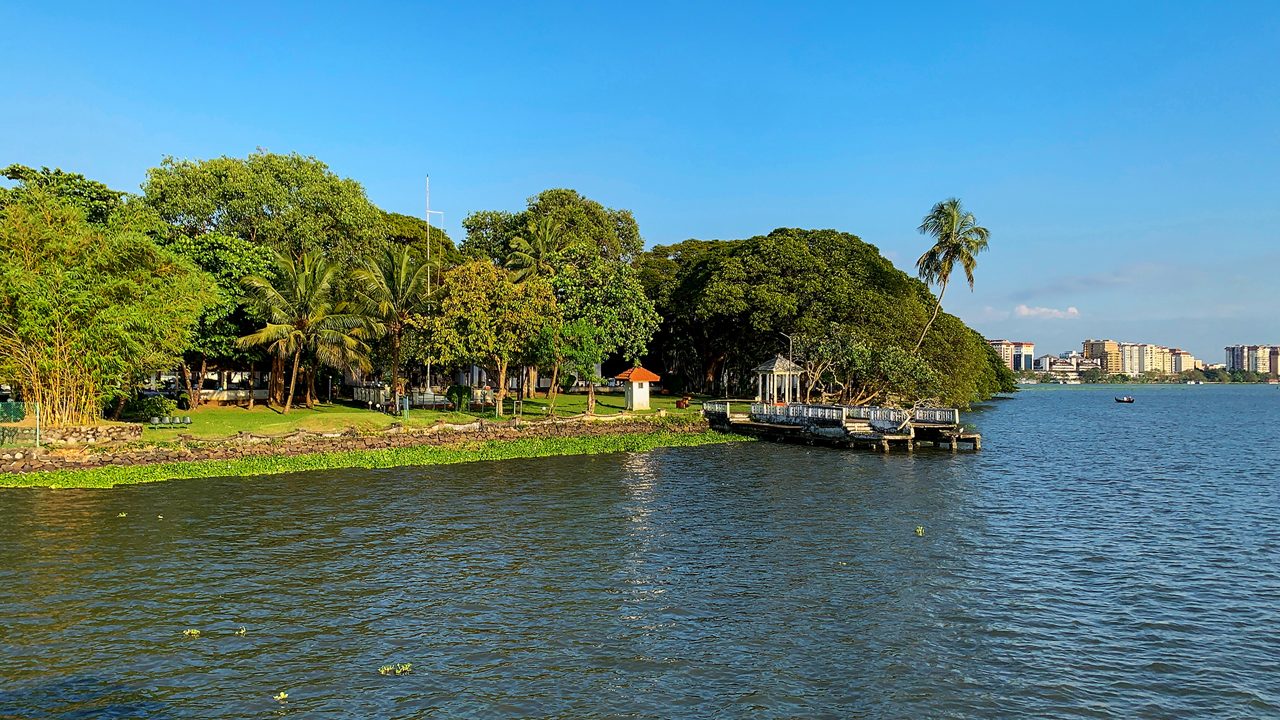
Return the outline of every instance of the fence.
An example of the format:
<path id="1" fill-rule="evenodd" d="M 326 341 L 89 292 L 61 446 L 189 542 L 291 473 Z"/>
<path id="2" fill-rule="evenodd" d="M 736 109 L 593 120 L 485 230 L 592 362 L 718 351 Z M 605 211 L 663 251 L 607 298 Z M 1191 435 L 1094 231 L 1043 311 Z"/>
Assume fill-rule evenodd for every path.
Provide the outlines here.
<path id="1" fill-rule="evenodd" d="M 22 422 L 26 417 L 26 403 L 20 402 L 0 402 L 0 423 L 13 423 Z"/>
<path id="2" fill-rule="evenodd" d="M 0 446 L 40 445 L 40 429 L 38 405 L 34 403 L 12 402 L 0 402 L 0 423 L 10 423 L 10 425 L 0 424 Z M 28 425 L 16 426 L 11 424 L 22 423 L 30 416 L 34 416 L 36 422 L 34 426 Z"/>

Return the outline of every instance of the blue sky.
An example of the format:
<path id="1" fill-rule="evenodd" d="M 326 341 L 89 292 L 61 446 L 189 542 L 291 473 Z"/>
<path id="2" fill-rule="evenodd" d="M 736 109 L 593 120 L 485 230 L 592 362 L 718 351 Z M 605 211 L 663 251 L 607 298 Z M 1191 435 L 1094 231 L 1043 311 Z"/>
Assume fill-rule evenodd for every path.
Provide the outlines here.
<path id="1" fill-rule="evenodd" d="M 988 335 L 1035 341 L 1041 351 L 1072 349 L 1091 336 L 1171 344 L 1220 362 L 1224 343 L 1280 341 L 1280 82 L 1280 3 L 971 3 L 898 9 L 889 3 L 549 4 L 208 3 L 190 5 L 9 3 L 0 6 L 8 70 L 0 87 L 0 163 L 58 166 L 132 191 L 163 156 L 245 155 L 257 147 L 314 155 L 364 184 L 372 200 L 389 210 L 421 214 L 423 175 L 432 175 L 433 203 L 456 238 L 464 215 L 476 209 L 520 209 L 526 197 L 546 187 L 572 187 L 610 206 L 633 209 L 649 245 L 695 238 L 739 238 L 781 226 L 830 227 L 857 233 L 907 270 L 927 244 L 914 228 L 933 202 L 955 194 L 992 230 L 991 250 L 981 258 L 976 292 L 954 286 L 945 306 Z"/>

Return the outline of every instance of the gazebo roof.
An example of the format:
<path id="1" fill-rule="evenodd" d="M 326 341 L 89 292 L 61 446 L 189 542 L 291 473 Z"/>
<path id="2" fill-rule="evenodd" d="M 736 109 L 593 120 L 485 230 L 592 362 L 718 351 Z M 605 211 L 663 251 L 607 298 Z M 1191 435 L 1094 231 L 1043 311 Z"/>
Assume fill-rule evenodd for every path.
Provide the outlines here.
<path id="1" fill-rule="evenodd" d="M 756 374 L 797 374 L 802 372 L 802 368 L 798 365 L 780 355 L 776 356 L 755 368 L 752 372 Z"/>
<path id="2" fill-rule="evenodd" d="M 629 369 L 615 376 L 615 379 L 634 382 L 656 382 L 660 381 L 660 376 L 642 367 L 637 366 Z"/>

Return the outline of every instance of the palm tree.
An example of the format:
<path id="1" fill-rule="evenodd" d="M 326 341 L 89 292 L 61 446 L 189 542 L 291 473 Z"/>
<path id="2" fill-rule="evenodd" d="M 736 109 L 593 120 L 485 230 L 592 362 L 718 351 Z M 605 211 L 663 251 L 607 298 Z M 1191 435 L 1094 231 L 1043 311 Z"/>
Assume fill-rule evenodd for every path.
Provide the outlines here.
<path id="1" fill-rule="evenodd" d="M 397 249 L 389 249 L 352 274 L 357 302 L 361 310 L 371 322 L 371 330 L 377 335 L 385 335 L 390 339 L 392 359 L 392 386 L 398 401 L 403 337 L 412 316 L 426 311 L 429 297 L 427 284 L 428 266 L 420 262 L 408 245 Z"/>
<path id="2" fill-rule="evenodd" d="M 284 359 L 292 357 L 292 371 L 284 412 L 288 412 L 292 404 L 302 355 L 306 352 L 313 354 L 318 361 L 333 368 L 368 368 L 367 348 L 359 336 L 367 323 L 361 316 L 349 312 L 348 304 L 338 298 L 334 289 L 340 271 L 337 266 L 329 263 L 318 250 L 297 258 L 281 253 L 276 258 L 275 282 L 254 274 L 241 280 L 250 301 L 267 320 L 264 327 L 238 340 L 242 347 L 266 345 L 269 351 Z"/>
<path id="3" fill-rule="evenodd" d="M 549 217 L 544 216 L 535 223 L 532 219 L 528 224 L 526 233 L 511 239 L 511 249 L 504 266 L 512 270 L 515 282 L 520 283 L 531 278 L 554 274 L 554 262 L 563 251 L 566 243 L 561 224 Z"/>
<path id="4" fill-rule="evenodd" d="M 935 244 L 919 258 L 916 264 L 919 277 L 928 284 L 938 284 L 940 289 L 934 311 L 923 329 L 914 351 L 919 351 L 930 328 L 938 316 L 954 265 L 959 262 L 963 268 L 971 291 L 975 282 L 973 272 L 976 265 L 976 255 L 987 248 L 989 232 L 986 228 L 979 226 L 973 214 L 964 210 L 960 200 L 956 198 L 949 198 L 934 205 L 929 214 L 924 217 L 918 229 L 921 233 L 935 238 Z"/>

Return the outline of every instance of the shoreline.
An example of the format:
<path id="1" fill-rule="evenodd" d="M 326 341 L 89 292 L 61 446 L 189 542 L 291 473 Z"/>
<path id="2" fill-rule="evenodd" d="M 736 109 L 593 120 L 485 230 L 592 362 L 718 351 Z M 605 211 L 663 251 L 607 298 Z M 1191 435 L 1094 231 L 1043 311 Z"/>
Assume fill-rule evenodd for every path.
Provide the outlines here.
<path id="1" fill-rule="evenodd" d="M 448 437 L 429 434 L 400 434 L 398 445 L 374 447 L 352 447 L 324 450 L 312 445 L 301 449 L 280 443 L 252 448 L 263 452 L 246 453 L 250 448 L 230 442 L 201 444 L 207 453 L 211 448 L 228 456 L 198 459 L 168 459 L 175 453 L 162 447 L 129 452 L 150 453 L 155 460 L 136 462 L 0 473 L 0 488 L 38 487 L 49 488 L 102 488 L 174 480 L 219 477 L 241 477 L 351 468 L 372 469 L 453 464 L 485 461 L 646 451 L 669 447 L 684 447 L 747 441 L 751 439 L 712 430 L 702 423 L 634 422 L 582 425 L 561 434 L 538 433 L 543 428 L 511 428 L 501 437 L 474 438 L 461 434 Z"/>

